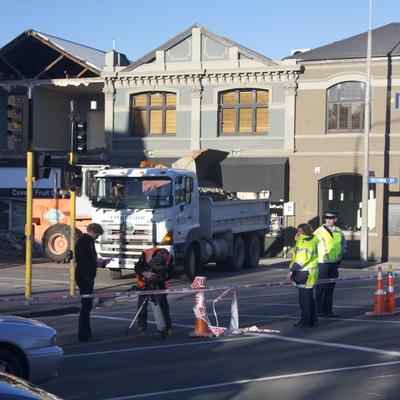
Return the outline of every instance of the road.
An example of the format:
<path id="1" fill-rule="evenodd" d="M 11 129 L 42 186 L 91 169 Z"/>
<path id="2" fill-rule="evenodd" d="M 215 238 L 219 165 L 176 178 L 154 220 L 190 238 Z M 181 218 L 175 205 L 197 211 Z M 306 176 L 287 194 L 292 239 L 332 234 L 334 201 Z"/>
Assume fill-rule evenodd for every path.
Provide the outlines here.
<path id="1" fill-rule="evenodd" d="M 372 309 L 374 282 L 361 280 L 338 282 L 335 294 L 335 311 L 340 317 L 327 320 L 320 319 L 318 327 L 300 329 L 293 326 L 299 317 L 296 289 L 288 286 L 246 289 L 237 291 L 241 327 L 255 325 L 260 328 L 280 330 L 280 334 L 253 333 L 237 336 L 208 339 L 188 337 L 194 322 L 193 310 L 193 295 L 170 295 L 169 299 L 175 335 L 163 341 L 157 341 L 151 336 L 156 330 L 151 312 L 149 318 L 153 323 L 148 336 L 137 336 L 134 328 L 129 337 L 123 333 L 133 318 L 137 300 L 122 299 L 94 310 L 92 314 L 93 331 L 100 341 L 82 344 L 77 342 L 77 310 L 66 308 L 64 312 L 43 314 L 37 318 L 56 328 L 65 354 L 59 376 L 42 386 L 47 390 L 69 400 L 192 399 L 322 399 L 326 400 L 343 398 L 360 400 L 399 399 L 397 383 L 400 375 L 400 316 L 384 319 L 363 317 L 363 313 Z M 239 273 L 218 272 L 210 269 L 207 273 L 209 285 L 233 286 L 242 283 L 259 283 L 284 281 L 287 266 L 267 260 L 255 270 L 245 270 Z M 68 280 L 68 270 L 61 267 L 52 269 L 45 266 L 34 273 L 38 291 L 46 292 L 64 291 Z M 1 294 L 13 292 L 10 278 L 21 278 L 22 268 L 15 267 L 0 270 Z M 216 307 L 220 324 L 227 327 L 230 317 L 230 297 L 219 302 Z M 101 274 L 98 281 L 100 290 L 111 285 L 124 289 L 131 280 L 111 281 Z M 356 277 L 374 272 L 348 267 L 341 269 L 341 277 Z M 206 292 L 208 312 L 212 314 L 212 300 L 222 291 Z M 177 282 L 174 286 L 186 286 Z"/>

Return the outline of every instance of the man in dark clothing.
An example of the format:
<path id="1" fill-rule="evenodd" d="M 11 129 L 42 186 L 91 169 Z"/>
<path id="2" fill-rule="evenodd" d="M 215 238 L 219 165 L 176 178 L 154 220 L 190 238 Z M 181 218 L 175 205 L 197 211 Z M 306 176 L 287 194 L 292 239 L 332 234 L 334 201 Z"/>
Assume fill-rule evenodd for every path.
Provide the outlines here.
<path id="1" fill-rule="evenodd" d="M 137 283 L 141 290 L 149 290 L 166 289 L 168 285 L 169 273 L 172 267 L 173 260 L 172 256 L 166 249 L 154 247 L 152 249 L 144 250 L 135 266 L 135 271 L 137 275 Z M 162 339 L 168 336 L 172 336 L 173 332 L 171 328 L 171 321 L 169 311 L 169 306 L 166 293 L 149 296 L 139 296 L 138 303 L 138 310 L 140 310 L 138 317 L 139 334 L 145 334 L 147 327 L 147 307 L 148 301 L 153 302 L 160 309 L 165 325 L 165 329 L 156 333 L 155 338 Z"/>
<path id="2" fill-rule="evenodd" d="M 104 268 L 109 260 L 102 260 L 97 258 L 97 254 L 95 248 L 95 241 L 103 232 L 102 226 L 96 223 L 90 223 L 87 228 L 87 233 L 82 235 L 78 240 L 75 247 L 76 269 L 75 279 L 81 295 L 93 294 L 94 282 L 96 276 L 97 268 L 100 267 Z M 96 341 L 92 334 L 90 324 L 90 314 L 93 302 L 92 298 L 83 298 L 81 301 L 81 308 L 79 318 L 78 338 L 80 342 Z"/>

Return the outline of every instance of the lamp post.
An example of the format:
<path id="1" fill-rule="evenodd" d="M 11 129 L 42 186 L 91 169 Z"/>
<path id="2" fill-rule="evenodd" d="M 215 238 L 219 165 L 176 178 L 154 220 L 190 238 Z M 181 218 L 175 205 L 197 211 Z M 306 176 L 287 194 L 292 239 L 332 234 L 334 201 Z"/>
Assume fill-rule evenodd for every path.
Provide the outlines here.
<path id="1" fill-rule="evenodd" d="M 367 44 L 367 68 L 366 83 L 365 104 L 364 127 L 363 165 L 362 196 L 362 221 L 361 232 L 360 255 L 360 259 L 364 267 L 368 264 L 368 207 L 369 185 L 369 144 L 370 122 L 370 97 L 371 75 L 371 29 L 372 7 L 372 0 L 369 0 L 369 24 Z"/>

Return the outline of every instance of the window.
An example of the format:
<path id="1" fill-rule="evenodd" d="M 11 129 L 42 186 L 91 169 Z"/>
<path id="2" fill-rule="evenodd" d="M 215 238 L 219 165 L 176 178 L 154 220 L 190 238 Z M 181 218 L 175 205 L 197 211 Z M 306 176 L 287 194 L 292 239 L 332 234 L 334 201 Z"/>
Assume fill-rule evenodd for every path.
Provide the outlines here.
<path id="1" fill-rule="evenodd" d="M 219 131 L 221 135 L 227 136 L 232 135 L 255 134 L 266 134 L 269 130 L 269 111 L 268 107 L 269 99 L 269 91 L 265 90 L 247 89 L 238 89 L 231 91 L 227 91 L 220 93 L 219 102 Z"/>
<path id="2" fill-rule="evenodd" d="M 365 93 L 365 85 L 360 82 L 343 82 L 329 88 L 327 92 L 327 133 L 352 132 L 361 132 L 364 128 L 364 115 Z"/>
<path id="3" fill-rule="evenodd" d="M 134 136 L 170 135 L 176 135 L 176 93 L 160 92 L 150 92 L 133 95 L 131 98 L 131 128 Z"/>

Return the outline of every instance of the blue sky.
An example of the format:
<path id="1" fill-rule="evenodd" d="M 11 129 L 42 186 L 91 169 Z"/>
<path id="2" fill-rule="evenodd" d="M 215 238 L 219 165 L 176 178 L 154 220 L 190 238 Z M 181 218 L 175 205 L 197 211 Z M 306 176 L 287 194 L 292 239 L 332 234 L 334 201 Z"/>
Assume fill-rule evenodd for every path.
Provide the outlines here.
<path id="1" fill-rule="evenodd" d="M 229 38 L 264 55 L 274 59 L 282 58 L 289 54 L 291 49 L 300 48 L 313 48 L 366 31 L 368 27 L 368 0 L 256 0 L 252 1 L 204 0 L 200 1 L 180 0 L 150 0 L 146 1 L 132 0 L 71 0 L 67 1 L 51 0 L 2 1 L 0 32 L 0 46 L 4 45 L 26 29 L 31 28 L 36 30 L 103 50 L 111 49 L 113 36 L 116 40 L 116 48 L 127 55 L 133 61 L 197 22 L 216 33 Z M 400 22 L 400 0 L 374 0 L 372 25 L 376 27 L 392 22 Z"/>

